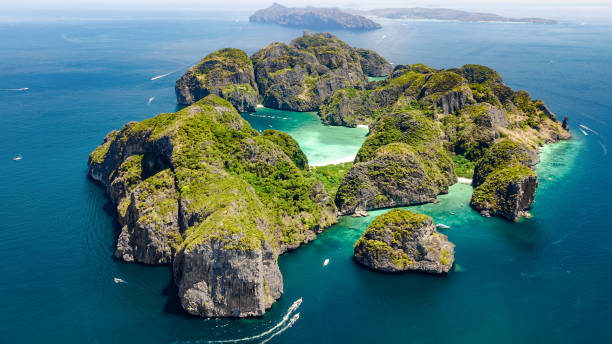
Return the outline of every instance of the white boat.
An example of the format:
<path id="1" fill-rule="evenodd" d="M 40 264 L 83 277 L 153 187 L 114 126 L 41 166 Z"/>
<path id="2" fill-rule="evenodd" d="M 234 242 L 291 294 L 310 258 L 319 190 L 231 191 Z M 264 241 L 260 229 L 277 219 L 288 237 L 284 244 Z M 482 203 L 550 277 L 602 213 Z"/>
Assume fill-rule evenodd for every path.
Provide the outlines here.
<path id="1" fill-rule="evenodd" d="M 21 154 L 13 158 L 13 161 L 19 161 L 23 159 L 22 155 Z"/>
<path id="2" fill-rule="evenodd" d="M 327 266 L 329 263 L 330 259 L 328 258 L 324 260 L 323 265 L 323 266 Z"/>
<path id="3" fill-rule="evenodd" d="M 121 283 L 126 283 L 126 281 L 120 278 L 116 278 L 116 277 L 113 279 L 114 283 L 118 284 Z"/>
<path id="4" fill-rule="evenodd" d="M 450 226 L 443 224 L 439 223 L 441 224 L 437 224 L 436 227 L 438 229 L 450 229 Z"/>

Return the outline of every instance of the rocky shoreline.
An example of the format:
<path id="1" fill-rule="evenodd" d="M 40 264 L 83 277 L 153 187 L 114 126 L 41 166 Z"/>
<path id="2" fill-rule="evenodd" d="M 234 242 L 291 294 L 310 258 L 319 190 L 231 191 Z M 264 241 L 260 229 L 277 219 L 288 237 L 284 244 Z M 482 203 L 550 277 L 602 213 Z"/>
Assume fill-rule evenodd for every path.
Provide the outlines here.
<path id="1" fill-rule="evenodd" d="M 471 65 L 439 71 L 421 64 L 392 66 L 374 51 L 351 47 L 330 33 L 305 33 L 289 43 L 272 43 L 250 56 L 238 49 L 228 48 L 211 53 L 187 71 L 176 83 L 177 103 L 188 106 L 175 113 L 165 113 L 140 122 L 131 122 L 108 134 L 88 159 L 89 176 L 102 185 L 117 210 L 121 231 L 114 256 L 120 260 L 155 265 L 171 265 L 182 307 L 190 314 L 206 317 L 238 317 L 261 316 L 283 293 L 283 283 L 277 256 L 312 240 L 342 215 L 366 215 L 368 210 L 433 202 L 457 181 L 458 163 L 465 162 L 474 167 L 471 206 L 482 214 L 517 221 L 532 204 L 538 183 L 534 170 L 540 145 L 570 138 L 567 121 L 560 122 L 541 100 L 533 100 L 526 91 L 514 91 L 504 84 L 499 74 L 486 66 Z M 341 168 L 311 168 L 298 143 L 289 135 L 273 129 L 258 133 L 238 113 L 253 110 L 261 103 L 270 108 L 295 111 L 318 111 L 323 122 L 330 125 L 369 126 L 370 132 L 353 162 Z M 431 272 L 445 272 L 452 264 L 451 244 L 429 229 L 434 225 L 416 215 L 402 214 L 403 220 L 419 218 L 423 242 L 446 249 L 427 257 L 427 267 L 405 263 L 416 259 L 411 241 L 398 248 L 385 236 L 383 242 L 409 255 L 402 268 L 376 263 L 366 250 L 359 250 L 361 264 L 401 270 L 409 266 Z M 388 74 L 385 80 L 369 82 L 368 77 Z M 363 240 L 380 240 L 376 235 Z"/>

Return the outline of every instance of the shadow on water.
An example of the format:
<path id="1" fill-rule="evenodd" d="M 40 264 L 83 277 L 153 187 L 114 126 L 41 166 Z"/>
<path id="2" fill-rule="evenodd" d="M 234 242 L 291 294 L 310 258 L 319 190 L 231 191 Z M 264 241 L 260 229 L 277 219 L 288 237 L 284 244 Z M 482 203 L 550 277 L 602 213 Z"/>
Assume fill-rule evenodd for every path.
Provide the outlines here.
<path id="1" fill-rule="evenodd" d="M 178 294 L 178 288 L 174 282 L 173 271 L 171 267 L 168 270 L 170 276 L 168 284 L 162 291 L 161 295 L 167 298 L 163 308 L 163 312 L 171 314 L 181 315 L 185 317 L 192 317 L 181 307 L 180 300 Z"/>

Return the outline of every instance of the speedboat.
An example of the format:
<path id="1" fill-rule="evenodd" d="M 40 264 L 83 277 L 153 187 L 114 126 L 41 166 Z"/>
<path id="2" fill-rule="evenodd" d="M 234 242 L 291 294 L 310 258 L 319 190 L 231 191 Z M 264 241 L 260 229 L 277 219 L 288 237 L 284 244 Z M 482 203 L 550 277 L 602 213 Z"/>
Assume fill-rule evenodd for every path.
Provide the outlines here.
<path id="1" fill-rule="evenodd" d="M 22 155 L 21 154 L 13 158 L 13 161 L 19 161 L 23 159 Z"/>
<path id="2" fill-rule="evenodd" d="M 450 226 L 443 224 L 439 223 L 441 224 L 437 224 L 436 227 L 438 229 L 450 229 Z"/>

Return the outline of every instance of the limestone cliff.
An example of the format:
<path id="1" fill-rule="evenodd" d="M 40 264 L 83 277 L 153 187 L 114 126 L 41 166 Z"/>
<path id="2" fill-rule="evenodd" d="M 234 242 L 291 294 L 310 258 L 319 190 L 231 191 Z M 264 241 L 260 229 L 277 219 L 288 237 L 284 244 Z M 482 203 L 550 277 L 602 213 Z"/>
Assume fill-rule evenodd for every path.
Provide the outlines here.
<path id="1" fill-rule="evenodd" d="M 474 171 L 473 185 L 475 188 L 470 203 L 473 208 L 487 216 L 499 216 L 514 222 L 528 210 L 533 202 L 538 184 L 537 176 L 532 168 L 540 160 L 536 151 L 530 149 L 525 145 L 508 139 L 504 139 L 491 146 L 477 162 Z"/>
<path id="2" fill-rule="evenodd" d="M 197 64 L 188 69 L 186 73 L 176 81 L 175 88 L 178 103 L 182 105 L 190 105 L 211 94 L 217 95 L 229 101 L 240 112 L 255 111 L 259 96 L 254 74 L 253 64 L 245 52 L 241 50 L 232 48 L 225 48 L 208 55 Z"/>
<path id="3" fill-rule="evenodd" d="M 335 90 L 347 87 L 364 88 L 368 81 L 367 74 L 362 67 L 371 72 L 381 73 L 385 71 L 388 64 L 384 59 L 377 54 L 367 54 L 364 58 L 358 51 L 329 33 L 314 33 L 306 32 L 303 36 L 295 39 L 289 44 L 279 43 L 273 43 L 255 53 L 252 57 L 255 68 L 255 77 L 265 106 L 279 109 L 295 111 L 317 111 L 324 100 L 332 95 Z"/>
<path id="4" fill-rule="evenodd" d="M 119 259 L 150 264 L 172 264 L 182 306 L 188 313 L 209 317 L 241 317 L 262 315 L 282 293 L 283 285 L 277 262 L 278 255 L 311 240 L 321 231 L 336 221 L 336 209 L 327 193 L 306 168 L 307 162 L 297 143 L 286 134 L 271 132 L 260 134 L 241 117 L 229 102 L 210 94 L 193 105 L 175 113 L 162 114 L 138 123 L 130 122 L 119 131 L 111 132 L 89 158 L 89 175 L 104 186 L 112 202 L 117 205 L 118 219 L 122 227 L 115 254 Z"/>
<path id="5" fill-rule="evenodd" d="M 537 152 L 541 145 L 570 137 L 566 119 L 562 124 L 541 100 L 533 100 L 526 91 L 514 91 L 504 83 L 498 73 L 488 67 L 472 65 L 446 70 L 436 70 L 423 65 L 398 65 L 386 80 L 370 83 L 365 89 L 347 88 L 337 90 L 325 101 L 320 111 L 323 122 L 330 124 L 352 126 L 367 124 L 371 131 L 356 157 L 354 166 L 344 178 L 336 195 L 336 204 L 342 214 L 371 209 L 435 201 L 436 195 L 444 192 L 455 180 L 454 166 L 463 171 L 466 167 L 456 165 L 459 161 L 476 167 L 473 173 L 475 188 L 484 183 L 487 174 L 515 164 L 500 163 L 505 160 L 517 160 L 529 170 L 538 162 Z M 492 201 L 471 203 L 484 214 L 496 215 L 513 220 L 532 204 L 537 180 L 524 173 L 525 179 L 519 183 L 515 180 L 511 183 L 521 197 L 516 206 L 507 205 L 503 211 L 491 210 Z M 515 148 L 503 154 L 495 148 L 504 142 L 513 142 Z M 505 155 L 504 159 L 494 159 L 496 154 Z M 513 195 L 501 196 L 501 191 L 497 195 L 507 200 Z M 489 158 L 480 160 L 487 153 Z"/>
<path id="6" fill-rule="evenodd" d="M 400 97 L 408 98 L 433 107 L 434 111 L 444 114 L 454 113 L 464 107 L 475 102 L 468 84 L 467 80 L 457 73 L 450 71 L 438 71 L 420 64 L 415 65 L 401 65 L 396 67 L 389 78 L 383 81 L 371 83 L 364 89 L 359 90 L 346 88 L 337 90 L 333 95 L 325 100 L 320 111 L 320 115 L 324 123 L 332 125 L 343 125 L 353 127 L 359 124 L 369 125 L 379 119 L 382 114 L 390 111 Z"/>
<path id="7" fill-rule="evenodd" d="M 454 244 L 448 241 L 446 236 L 437 232 L 432 219 L 428 216 L 400 209 L 394 209 L 376 218 L 368 227 L 359 240 L 355 243 L 354 252 L 354 260 L 363 265 L 373 269 L 387 272 L 420 271 L 431 273 L 447 273 L 451 268 L 454 262 Z"/>
<path id="8" fill-rule="evenodd" d="M 440 138 L 442 132 L 438 123 L 427 116 L 426 112 L 415 103 L 409 103 L 404 106 L 395 108 L 394 112 L 383 116 L 377 123 L 372 126 L 370 134 L 359 151 L 355 160 L 355 164 L 342 181 L 336 195 L 336 203 L 341 214 L 350 214 L 359 211 L 395 206 L 403 206 L 435 201 L 437 194 L 448 192 L 448 187 L 456 181 L 452 161 L 448 152 L 443 148 Z"/>

